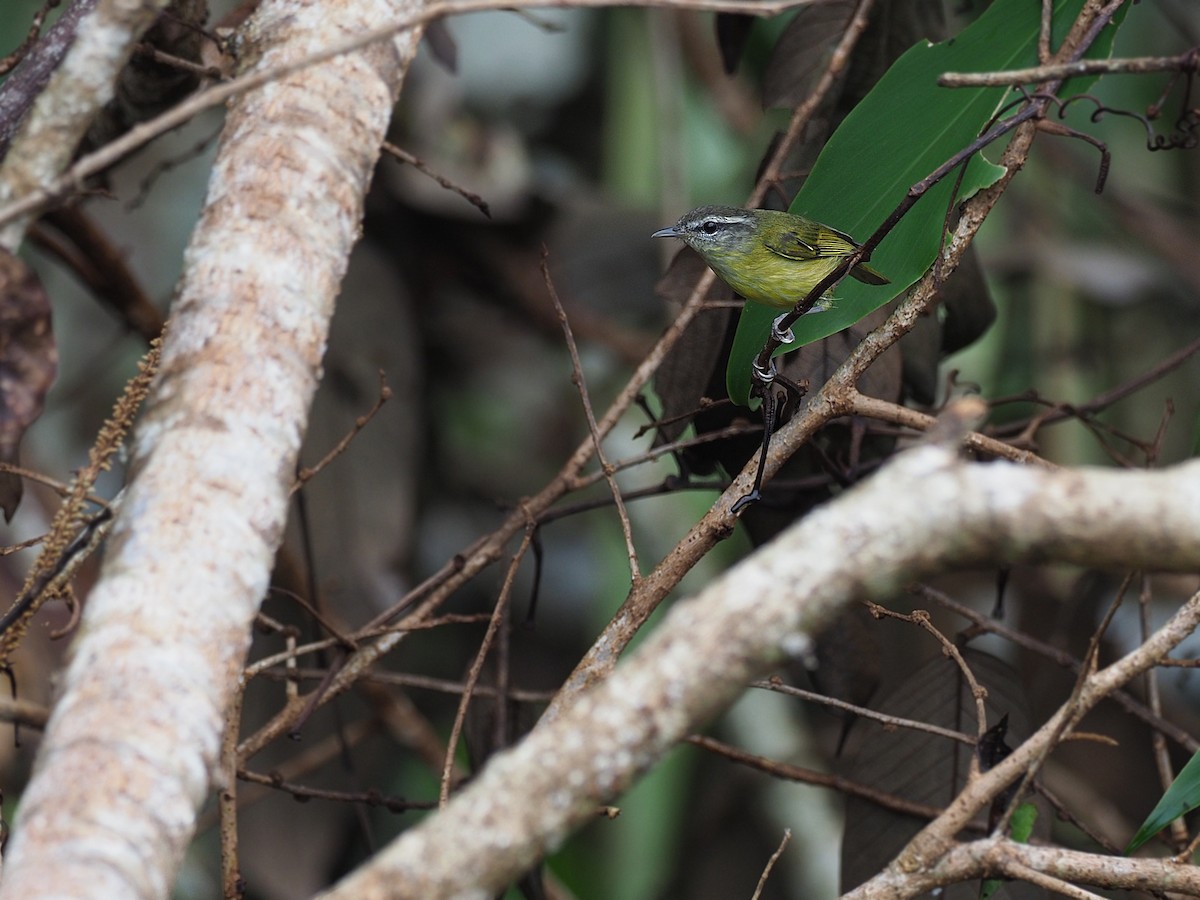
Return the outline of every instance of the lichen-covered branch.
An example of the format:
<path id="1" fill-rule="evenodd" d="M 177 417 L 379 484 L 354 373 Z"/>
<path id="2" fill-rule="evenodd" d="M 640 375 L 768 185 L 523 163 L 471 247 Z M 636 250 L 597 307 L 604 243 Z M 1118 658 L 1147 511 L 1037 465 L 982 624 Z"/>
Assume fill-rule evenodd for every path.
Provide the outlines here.
<path id="1" fill-rule="evenodd" d="M 387 122 L 420 33 L 413 30 L 262 86 L 237 100 L 230 109 L 200 222 L 191 239 L 159 373 L 136 437 L 130 480 L 98 584 L 93 588 L 9 848 L 0 897 L 167 897 L 217 761 L 224 711 L 236 689 L 255 616 L 282 532 L 298 449 L 319 371 L 335 297 L 360 225 L 363 201 Z M 313 5 L 267 0 L 242 32 L 245 69 L 285 65 L 342 36 L 414 10 L 419 0 L 333 0 Z"/>

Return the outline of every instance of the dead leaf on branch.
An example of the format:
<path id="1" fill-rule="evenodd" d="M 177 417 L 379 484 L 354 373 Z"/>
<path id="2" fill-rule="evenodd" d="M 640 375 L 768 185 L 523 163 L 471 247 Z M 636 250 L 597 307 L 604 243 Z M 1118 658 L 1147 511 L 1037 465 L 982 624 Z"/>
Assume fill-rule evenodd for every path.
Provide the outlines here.
<path id="1" fill-rule="evenodd" d="M 0 250 L 0 461 L 17 464 L 20 442 L 26 430 L 42 412 L 45 396 L 57 372 L 57 350 L 52 329 L 50 301 L 36 274 L 22 260 L 5 250 Z M 20 476 L 9 472 L 0 472 L 0 506 L 7 521 L 11 520 L 21 499 L 23 486 Z"/>

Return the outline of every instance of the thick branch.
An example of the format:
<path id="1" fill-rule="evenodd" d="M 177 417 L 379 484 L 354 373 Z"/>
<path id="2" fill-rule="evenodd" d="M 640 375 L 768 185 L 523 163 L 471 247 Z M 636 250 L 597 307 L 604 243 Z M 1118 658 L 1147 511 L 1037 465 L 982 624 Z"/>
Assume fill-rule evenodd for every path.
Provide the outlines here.
<path id="1" fill-rule="evenodd" d="M 34 777 L 22 799 L 0 897 L 166 898 L 216 766 L 224 712 L 238 687 L 253 622 L 282 532 L 298 449 L 319 371 L 334 299 L 360 225 L 363 200 L 388 120 L 420 32 L 411 30 L 395 41 L 380 43 L 249 92 L 230 108 L 201 219 L 189 246 L 157 382 L 137 435 L 131 478 L 99 581 L 91 593 L 59 701 L 52 712 Z M 411 15 L 419 0 L 329 0 L 318 5 L 267 0 L 243 31 L 243 62 L 251 69 L 279 67 L 307 55 L 330 34 L 359 33 L 398 16 Z"/>
<path id="2" fill-rule="evenodd" d="M 1033 871 L 1072 883 L 1083 883 L 1105 888 L 1200 895 L 1200 868 L 1181 864 L 1169 859 L 1116 857 L 1059 848 L 1016 843 L 1004 837 L 991 837 L 953 847 L 931 872 L 916 874 L 890 873 L 846 895 L 846 900 L 890 900 L 923 894 L 940 885 L 1000 876 L 1021 877 L 1024 872 Z"/>
<path id="3" fill-rule="evenodd" d="M 653 636 L 610 677 L 538 726 L 519 746 L 500 756 L 440 813 L 407 832 L 369 864 L 324 896 L 331 898 L 473 896 L 500 889 L 592 815 L 597 805 L 618 794 L 690 731 L 704 724 L 735 699 L 749 680 L 761 676 L 785 657 L 803 655 L 822 626 L 853 600 L 890 597 L 906 582 L 947 568 L 1054 559 L 1086 565 L 1166 568 L 1185 572 L 1200 567 L 1200 461 L 1156 473 L 1091 470 L 1048 471 L 998 462 L 988 465 L 963 465 L 945 448 L 927 445 L 901 455 L 869 480 L 813 514 L 724 575 L 693 600 L 678 604 Z"/>

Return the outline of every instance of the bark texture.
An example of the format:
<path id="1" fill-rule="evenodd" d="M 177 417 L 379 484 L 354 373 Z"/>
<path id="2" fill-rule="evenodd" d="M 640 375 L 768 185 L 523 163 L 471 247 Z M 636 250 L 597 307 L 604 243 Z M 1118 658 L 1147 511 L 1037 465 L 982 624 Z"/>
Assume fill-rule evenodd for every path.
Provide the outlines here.
<path id="1" fill-rule="evenodd" d="M 100 0 L 80 23 L 75 41 L 41 93 L 12 143 L 0 174 L 0 203 L 48 184 L 64 170 L 98 111 L 113 97 L 117 76 L 129 60 L 138 39 L 169 0 Z M 14 251 L 20 246 L 29 219 L 16 220 L 0 230 L 0 245 Z"/>
<path id="2" fill-rule="evenodd" d="M 419 28 L 273 82 L 236 100 L 230 109 L 203 212 L 187 252 L 159 377 L 137 433 L 128 487 L 98 584 L 91 594 L 30 786 L 24 795 L 0 891 L 0 897 L 167 898 L 217 759 L 223 713 L 240 676 L 251 628 L 285 522 L 288 493 L 340 281 L 359 228 L 364 197 L 394 101 L 419 37 Z M 268 0 L 243 30 L 240 51 L 244 71 L 282 64 L 418 9 L 419 0 L 328 0 L 321 4 Z"/>

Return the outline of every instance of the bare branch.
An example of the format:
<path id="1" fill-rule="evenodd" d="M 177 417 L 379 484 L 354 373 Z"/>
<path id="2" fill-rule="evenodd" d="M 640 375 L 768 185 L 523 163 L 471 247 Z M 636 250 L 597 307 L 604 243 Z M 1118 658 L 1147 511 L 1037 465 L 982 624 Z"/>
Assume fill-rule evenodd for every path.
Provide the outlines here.
<path id="1" fill-rule="evenodd" d="M 115 78 L 131 56 L 138 39 L 169 0 L 99 0 L 93 12 L 80 22 L 75 38 L 63 60 L 36 99 L 28 116 L 24 119 L 0 167 L 0 202 L 22 197 L 55 181 L 66 166 L 98 110 L 113 97 Z M 15 252 L 21 243 L 28 220 L 9 219 L 0 231 L 0 244 Z"/>
<path id="2" fill-rule="evenodd" d="M 7 857 L 0 898 L 43 896 L 158 898 L 168 895 L 218 757 L 224 712 L 237 691 L 253 622 L 282 533 L 296 457 L 319 370 L 335 296 L 360 225 L 363 199 L 398 89 L 420 34 L 412 30 L 389 44 L 378 44 L 246 95 L 230 110 L 200 222 L 192 238 L 157 379 L 138 428 L 123 515 L 117 523 L 44 739 L 37 772 L 26 790 Z M 381 0 L 346 0 L 303 6 L 268 0 L 244 27 L 251 65 L 283 69 L 331 32 L 361 33 L 414 7 Z"/>
<path id="3" fill-rule="evenodd" d="M 572 380 L 577 389 L 594 444 L 594 450 L 603 476 L 608 484 L 620 522 L 630 568 L 631 583 L 635 585 L 642 578 L 631 526 L 620 487 L 615 478 L 616 468 L 609 462 L 603 449 L 602 438 L 597 425 L 576 342 L 566 313 L 549 272 L 547 257 L 544 253 L 541 268 L 546 287 L 562 329 L 572 364 Z"/>
<path id="4" fill-rule="evenodd" d="M 792 833 L 790 829 L 785 829 L 783 836 L 779 845 L 769 859 L 759 880 L 755 891 L 750 900 L 759 900 L 760 897 L 772 870 L 786 848 L 791 839 Z"/>
<path id="5" fill-rule="evenodd" d="M 1003 463 L 968 465 L 956 462 L 952 450 L 930 444 L 902 454 L 875 476 L 814 513 L 718 579 L 691 601 L 675 605 L 661 626 L 621 668 L 538 727 L 516 748 L 498 757 L 439 814 L 408 832 L 324 897 L 348 898 L 452 896 L 498 890 L 561 840 L 566 831 L 593 816 L 595 805 L 623 790 L 688 731 L 712 718 L 741 692 L 743 685 L 787 657 L 802 657 L 818 629 L 853 599 L 889 595 L 896 587 L 933 570 L 1028 560 L 1059 559 L 1083 564 L 1132 567 L 1148 564 L 1187 572 L 1200 565 L 1200 461 L 1159 472 L 1045 471 Z M 934 861 L 979 807 L 1003 788 L 1039 748 L 1031 741 L 978 779 L 968 799 L 955 802 L 930 836 L 915 842 L 908 858 Z M 1087 708 L 1160 658 L 1200 620 L 1200 596 L 1134 654 L 1091 677 L 1076 708 Z"/>
<path id="6" fill-rule="evenodd" d="M 1083 59 L 1070 62 L 997 72 L 971 73 L 945 73 L 938 78 L 938 85 L 946 87 L 977 87 L 1028 84 L 1094 74 L 1129 74 L 1159 72 L 1195 72 L 1200 65 L 1200 48 L 1195 48 L 1173 57 L 1150 57 L 1115 59 Z"/>

